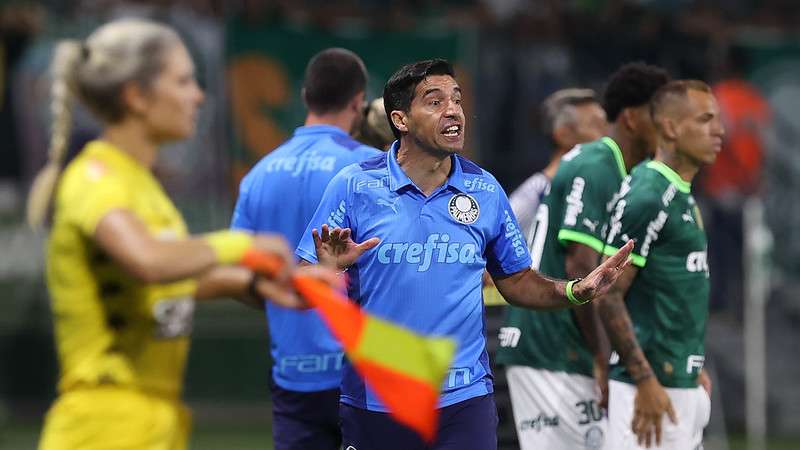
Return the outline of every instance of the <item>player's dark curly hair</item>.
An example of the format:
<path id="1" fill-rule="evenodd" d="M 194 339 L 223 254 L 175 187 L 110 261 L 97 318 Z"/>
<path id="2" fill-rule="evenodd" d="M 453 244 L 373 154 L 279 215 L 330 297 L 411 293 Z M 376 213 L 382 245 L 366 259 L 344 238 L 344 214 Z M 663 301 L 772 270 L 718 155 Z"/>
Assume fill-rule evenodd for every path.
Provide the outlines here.
<path id="1" fill-rule="evenodd" d="M 657 89 L 669 82 L 671 78 L 667 71 L 662 68 L 640 62 L 628 63 L 619 68 L 610 78 L 603 97 L 603 106 L 610 122 L 614 122 L 625 108 L 642 106 L 648 103 Z"/>
<path id="2" fill-rule="evenodd" d="M 395 138 L 400 140 L 400 132 L 395 127 L 391 119 L 391 111 L 396 110 L 408 112 L 412 103 L 417 85 L 428 76 L 437 75 L 448 75 L 455 78 L 455 73 L 451 64 L 443 59 L 430 59 L 405 65 L 395 72 L 387 82 L 385 86 L 383 95 L 385 112 Z"/>

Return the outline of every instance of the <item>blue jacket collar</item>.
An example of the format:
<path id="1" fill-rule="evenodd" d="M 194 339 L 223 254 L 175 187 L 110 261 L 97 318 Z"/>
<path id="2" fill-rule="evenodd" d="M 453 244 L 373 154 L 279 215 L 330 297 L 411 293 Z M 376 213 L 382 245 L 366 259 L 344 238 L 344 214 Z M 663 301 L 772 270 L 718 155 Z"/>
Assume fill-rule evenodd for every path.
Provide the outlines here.
<path id="1" fill-rule="evenodd" d="M 397 161 L 397 152 L 400 145 L 400 141 L 395 141 L 389 150 L 386 154 L 389 179 L 389 190 L 396 192 L 407 186 L 412 186 L 419 191 L 422 192 L 413 182 L 402 169 Z M 462 169 L 460 158 L 455 155 L 451 155 L 451 172 L 445 184 L 441 189 L 446 188 L 451 188 L 463 193 L 464 180 L 463 167 Z"/>
<path id="2" fill-rule="evenodd" d="M 332 125 L 318 124 L 320 125 L 303 126 L 296 128 L 294 132 L 294 136 L 317 134 L 335 134 L 344 136 L 348 136 L 348 133 L 338 127 Z"/>

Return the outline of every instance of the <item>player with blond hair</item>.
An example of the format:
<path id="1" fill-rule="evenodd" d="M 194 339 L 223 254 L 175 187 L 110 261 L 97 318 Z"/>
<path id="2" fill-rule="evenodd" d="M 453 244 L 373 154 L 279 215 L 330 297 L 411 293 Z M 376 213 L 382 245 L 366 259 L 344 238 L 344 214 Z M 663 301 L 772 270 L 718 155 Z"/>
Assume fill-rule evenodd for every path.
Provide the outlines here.
<path id="1" fill-rule="evenodd" d="M 58 43 L 53 61 L 52 108 L 54 115 L 49 162 L 34 182 L 27 211 L 32 225 L 42 225 L 52 202 L 53 215 L 47 247 L 46 276 L 51 298 L 60 371 L 58 397 L 47 414 L 39 446 L 43 450 L 130 448 L 160 450 L 186 449 L 190 417 L 180 398 L 195 300 L 229 295 L 249 302 L 265 296 L 290 307 L 301 305 L 285 281 L 292 267 L 270 281 L 237 264 L 248 251 L 271 252 L 293 261 L 283 237 L 224 231 L 190 237 L 183 219 L 151 171 L 161 145 L 188 137 L 195 129 L 195 116 L 204 96 L 195 80 L 192 59 L 177 33 L 165 26 L 142 20 L 120 20 L 101 26 L 83 41 L 68 40 Z M 92 141 L 63 169 L 75 97 L 105 125 L 99 139 Z"/>
<path id="2" fill-rule="evenodd" d="M 658 144 L 654 160 L 640 163 L 623 183 L 613 209 L 604 254 L 611 255 L 614 249 L 631 241 L 635 243 L 632 262 L 607 294 L 598 300 L 598 310 L 621 362 L 611 367 L 609 389 L 609 447 L 615 450 L 653 448 L 668 450 L 702 449 L 703 430 L 710 418 L 710 380 L 703 368 L 705 357 L 704 343 L 710 290 L 707 239 L 699 209 L 692 193 L 692 181 L 701 167 L 713 163 L 721 149 L 724 131 L 717 102 L 709 86 L 700 80 L 679 80 L 668 83 L 656 92 L 651 103 L 651 114 L 658 131 Z"/>

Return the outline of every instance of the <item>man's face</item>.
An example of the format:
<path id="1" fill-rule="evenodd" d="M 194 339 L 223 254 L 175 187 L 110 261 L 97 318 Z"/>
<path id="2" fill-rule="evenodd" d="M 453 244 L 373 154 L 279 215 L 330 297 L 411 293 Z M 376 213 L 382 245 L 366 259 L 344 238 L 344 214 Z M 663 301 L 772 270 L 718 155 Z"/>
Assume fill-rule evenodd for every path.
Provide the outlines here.
<path id="1" fill-rule="evenodd" d="M 409 134 L 421 147 L 431 150 L 448 153 L 456 153 L 462 151 L 464 144 L 464 131 L 465 119 L 462 107 L 462 92 L 454 78 L 448 75 L 433 75 L 427 77 L 416 86 L 415 95 L 406 118 L 406 126 Z"/>
<path id="2" fill-rule="evenodd" d="M 689 89 L 688 98 L 676 125 L 676 145 L 677 151 L 698 165 L 713 163 L 721 149 L 724 129 L 720 119 L 719 107 L 712 93 Z"/>
<path id="3" fill-rule="evenodd" d="M 590 142 L 598 139 L 607 134 L 608 128 L 608 124 L 605 112 L 601 106 L 595 102 L 590 102 L 573 106 L 574 110 L 574 122 L 566 126 L 568 131 L 565 135 L 564 142 L 559 143 L 559 147 L 569 149 L 580 143 Z"/>

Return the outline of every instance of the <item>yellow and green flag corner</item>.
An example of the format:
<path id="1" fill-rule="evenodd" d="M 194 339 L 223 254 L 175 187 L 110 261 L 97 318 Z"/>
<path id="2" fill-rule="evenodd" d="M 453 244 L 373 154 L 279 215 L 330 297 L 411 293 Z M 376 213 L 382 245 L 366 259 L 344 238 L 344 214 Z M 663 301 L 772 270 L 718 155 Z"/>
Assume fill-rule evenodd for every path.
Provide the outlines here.
<path id="1" fill-rule="evenodd" d="M 438 402 L 443 381 L 455 354 L 456 342 L 448 338 L 423 336 L 391 322 L 377 318 L 365 312 L 344 296 L 322 282 L 312 278 L 298 277 L 294 283 L 297 290 L 321 315 L 335 337 L 341 341 L 350 361 L 361 376 L 387 408 L 394 419 L 415 431 L 428 443 L 435 439 L 438 426 Z"/>

